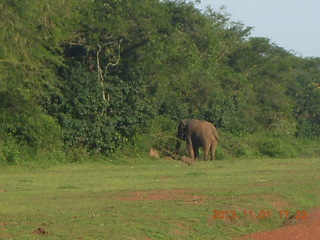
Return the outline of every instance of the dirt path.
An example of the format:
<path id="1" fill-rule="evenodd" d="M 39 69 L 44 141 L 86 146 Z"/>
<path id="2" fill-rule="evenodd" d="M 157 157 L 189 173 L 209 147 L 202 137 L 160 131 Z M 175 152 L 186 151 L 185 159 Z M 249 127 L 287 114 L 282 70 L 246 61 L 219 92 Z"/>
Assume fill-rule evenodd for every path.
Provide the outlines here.
<path id="1" fill-rule="evenodd" d="M 320 207 L 308 211 L 307 219 L 302 219 L 298 220 L 294 225 L 290 225 L 291 221 L 289 219 L 287 226 L 277 229 L 269 231 L 256 233 L 236 238 L 236 240 L 268 240 L 270 239 L 275 240 L 292 239 L 307 240 L 311 240 L 320 239 Z"/>

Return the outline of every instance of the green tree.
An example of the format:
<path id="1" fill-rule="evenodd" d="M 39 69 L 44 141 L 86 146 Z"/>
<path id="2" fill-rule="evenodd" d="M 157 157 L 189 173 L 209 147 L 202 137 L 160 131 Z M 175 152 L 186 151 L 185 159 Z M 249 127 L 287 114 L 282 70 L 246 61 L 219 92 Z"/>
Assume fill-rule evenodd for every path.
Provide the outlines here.
<path id="1" fill-rule="evenodd" d="M 56 1 L 57 4 L 40 1 L 9 1 L 5 0 L 0 3 L 1 16 L 0 17 L 0 61 L 0 112 L 1 124 L 0 128 L 4 139 L 7 134 L 14 136 L 19 143 L 38 148 L 44 148 L 48 142 L 59 141 L 59 127 L 52 118 L 46 115 L 40 104 L 42 97 L 46 95 L 46 90 L 48 86 L 54 87 L 58 81 L 52 69 L 56 65 L 61 63 L 61 56 L 59 56 L 60 42 L 68 40 L 72 35 L 72 28 L 74 15 L 70 10 L 73 3 L 66 1 Z"/>
<path id="2" fill-rule="evenodd" d="M 294 97 L 295 101 L 294 111 L 294 115 L 297 120 L 298 125 L 298 129 L 297 136 L 307 137 L 311 138 L 320 136 L 319 123 L 320 125 L 320 77 L 319 73 L 320 65 L 320 58 L 315 58 L 313 59 L 299 59 L 299 61 L 296 61 L 298 66 L 300 66 L 299 71 L 297 75 L 293 84 L 288 88 L 288 92 Z"/>

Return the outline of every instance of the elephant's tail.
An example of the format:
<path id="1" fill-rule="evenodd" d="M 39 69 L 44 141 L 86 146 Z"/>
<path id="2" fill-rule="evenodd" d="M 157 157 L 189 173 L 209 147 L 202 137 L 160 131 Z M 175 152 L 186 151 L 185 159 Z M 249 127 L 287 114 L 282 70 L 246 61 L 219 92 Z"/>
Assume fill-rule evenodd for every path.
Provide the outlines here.
<path id="1" fill-rule="evenodd" d="M 213 134 L 213 135 L 216 140 L 217 141 L 218 141 L 218 137 L 219 138 L 217 130 L 215 129 L 212 134 Z"/>

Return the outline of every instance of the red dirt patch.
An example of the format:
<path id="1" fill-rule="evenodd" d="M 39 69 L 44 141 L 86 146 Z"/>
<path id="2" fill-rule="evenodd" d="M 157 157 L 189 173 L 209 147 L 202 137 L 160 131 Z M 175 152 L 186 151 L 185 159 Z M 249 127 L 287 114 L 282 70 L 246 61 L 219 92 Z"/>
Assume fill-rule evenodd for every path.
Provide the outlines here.
<path id="1" fill-rule="evenodd" d="M 281 210 L 291 208 L 294 206 L 289 202 L 283 199 L 284 198 L 280 195 L 274 194 L 251 194 L 249 195 L 241 195 L 237 196 L 238 200 L 241 198 L 242 199 L 249 199 L 252 201 L 257 202 L 264 201 L 268 203 L 275 208 L 279 210 Z M 248 209 L 243 209 L 246 210 Z"/>
<path id="2" fill-rule="evenodd" d="M 320 207 L 308 211 L 307 219 L 300 219 L 296 221 L 294 225 L 291 225 L 293 221 L 289 219 L 285 226 L 285 227 L 269 231 L 261 232 L 248 235 L 237 238 L 235 239 L 240 240 L 267 240 L 271 239 L 273 240 L 294 239 L 298 239 L 309 240 L 320 239 Z"/>
<path id="3" fill-rule="evenodd" d="M 271 205 L 279 210 L 287 209 L 293 207 L 291 203 L 284 200 L 283 200 L 282 196 L 275 194 L 262 194 L 258 195 L 251 195 L 256 197 L 256 199 L 260 199 L 262 198 L 266 201 Z"/>
<path id="4" fill-rule="evenodd" d="M 183 200 L 191 200 L 195 203 L 198 203 L 198 201 L 202 201 L 208 197 L 198 195 L 190 192 L 190 190 L 178 189 L 172 189 L 170 190 L 163 190 L 141 191 L 137 191 L 129 192 L 128 191 L 127 196 L 116 196 L 117 200 L 137 201 L 159 200 L 174 200 L 178 199 Z"/>
<path id="5" fill-rule="evenodd" d="M 235 210 L 238 212 L 253 210 L 251 209 L 243 206 L 239 206 L 237 202 L 255 202 L 255 206 L 257 202 L 258 203 L 263 202 L 270 204 L 270 205 L 278 210 L 290 209 L 294 207 L 289 201 L 284 200 L 282 196 L 281 195 L 273 194 L 249 194 L 245 195 L 239 195 L 235 197 L 237 198 L 234 197 L 229 200 L 232 205 L 227 209 L 225 210 L 230 210 L 230 209 Z M 259 204 L 257 207 L 259 208 Z M 266 204 L 262 205 L 265 206 L 265 205 Z"/>

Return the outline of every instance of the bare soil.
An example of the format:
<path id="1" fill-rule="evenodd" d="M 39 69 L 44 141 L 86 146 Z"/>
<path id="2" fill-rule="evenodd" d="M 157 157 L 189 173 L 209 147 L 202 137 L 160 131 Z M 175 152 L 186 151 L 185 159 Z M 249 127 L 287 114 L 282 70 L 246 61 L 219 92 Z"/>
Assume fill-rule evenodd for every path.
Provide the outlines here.
<path id="1" fill-rule="evenodd" d="M 284 227 L 274 230 L 256 233 L 236 238 L 236 240 L 270 240 L 268 239 L 277 240 L 290 239 L 311 240 L 320 239 L 320 207 L 308 211 L 307 219 L 301 219 L 295 220 L 289 219 L 286 223 Z"/>

